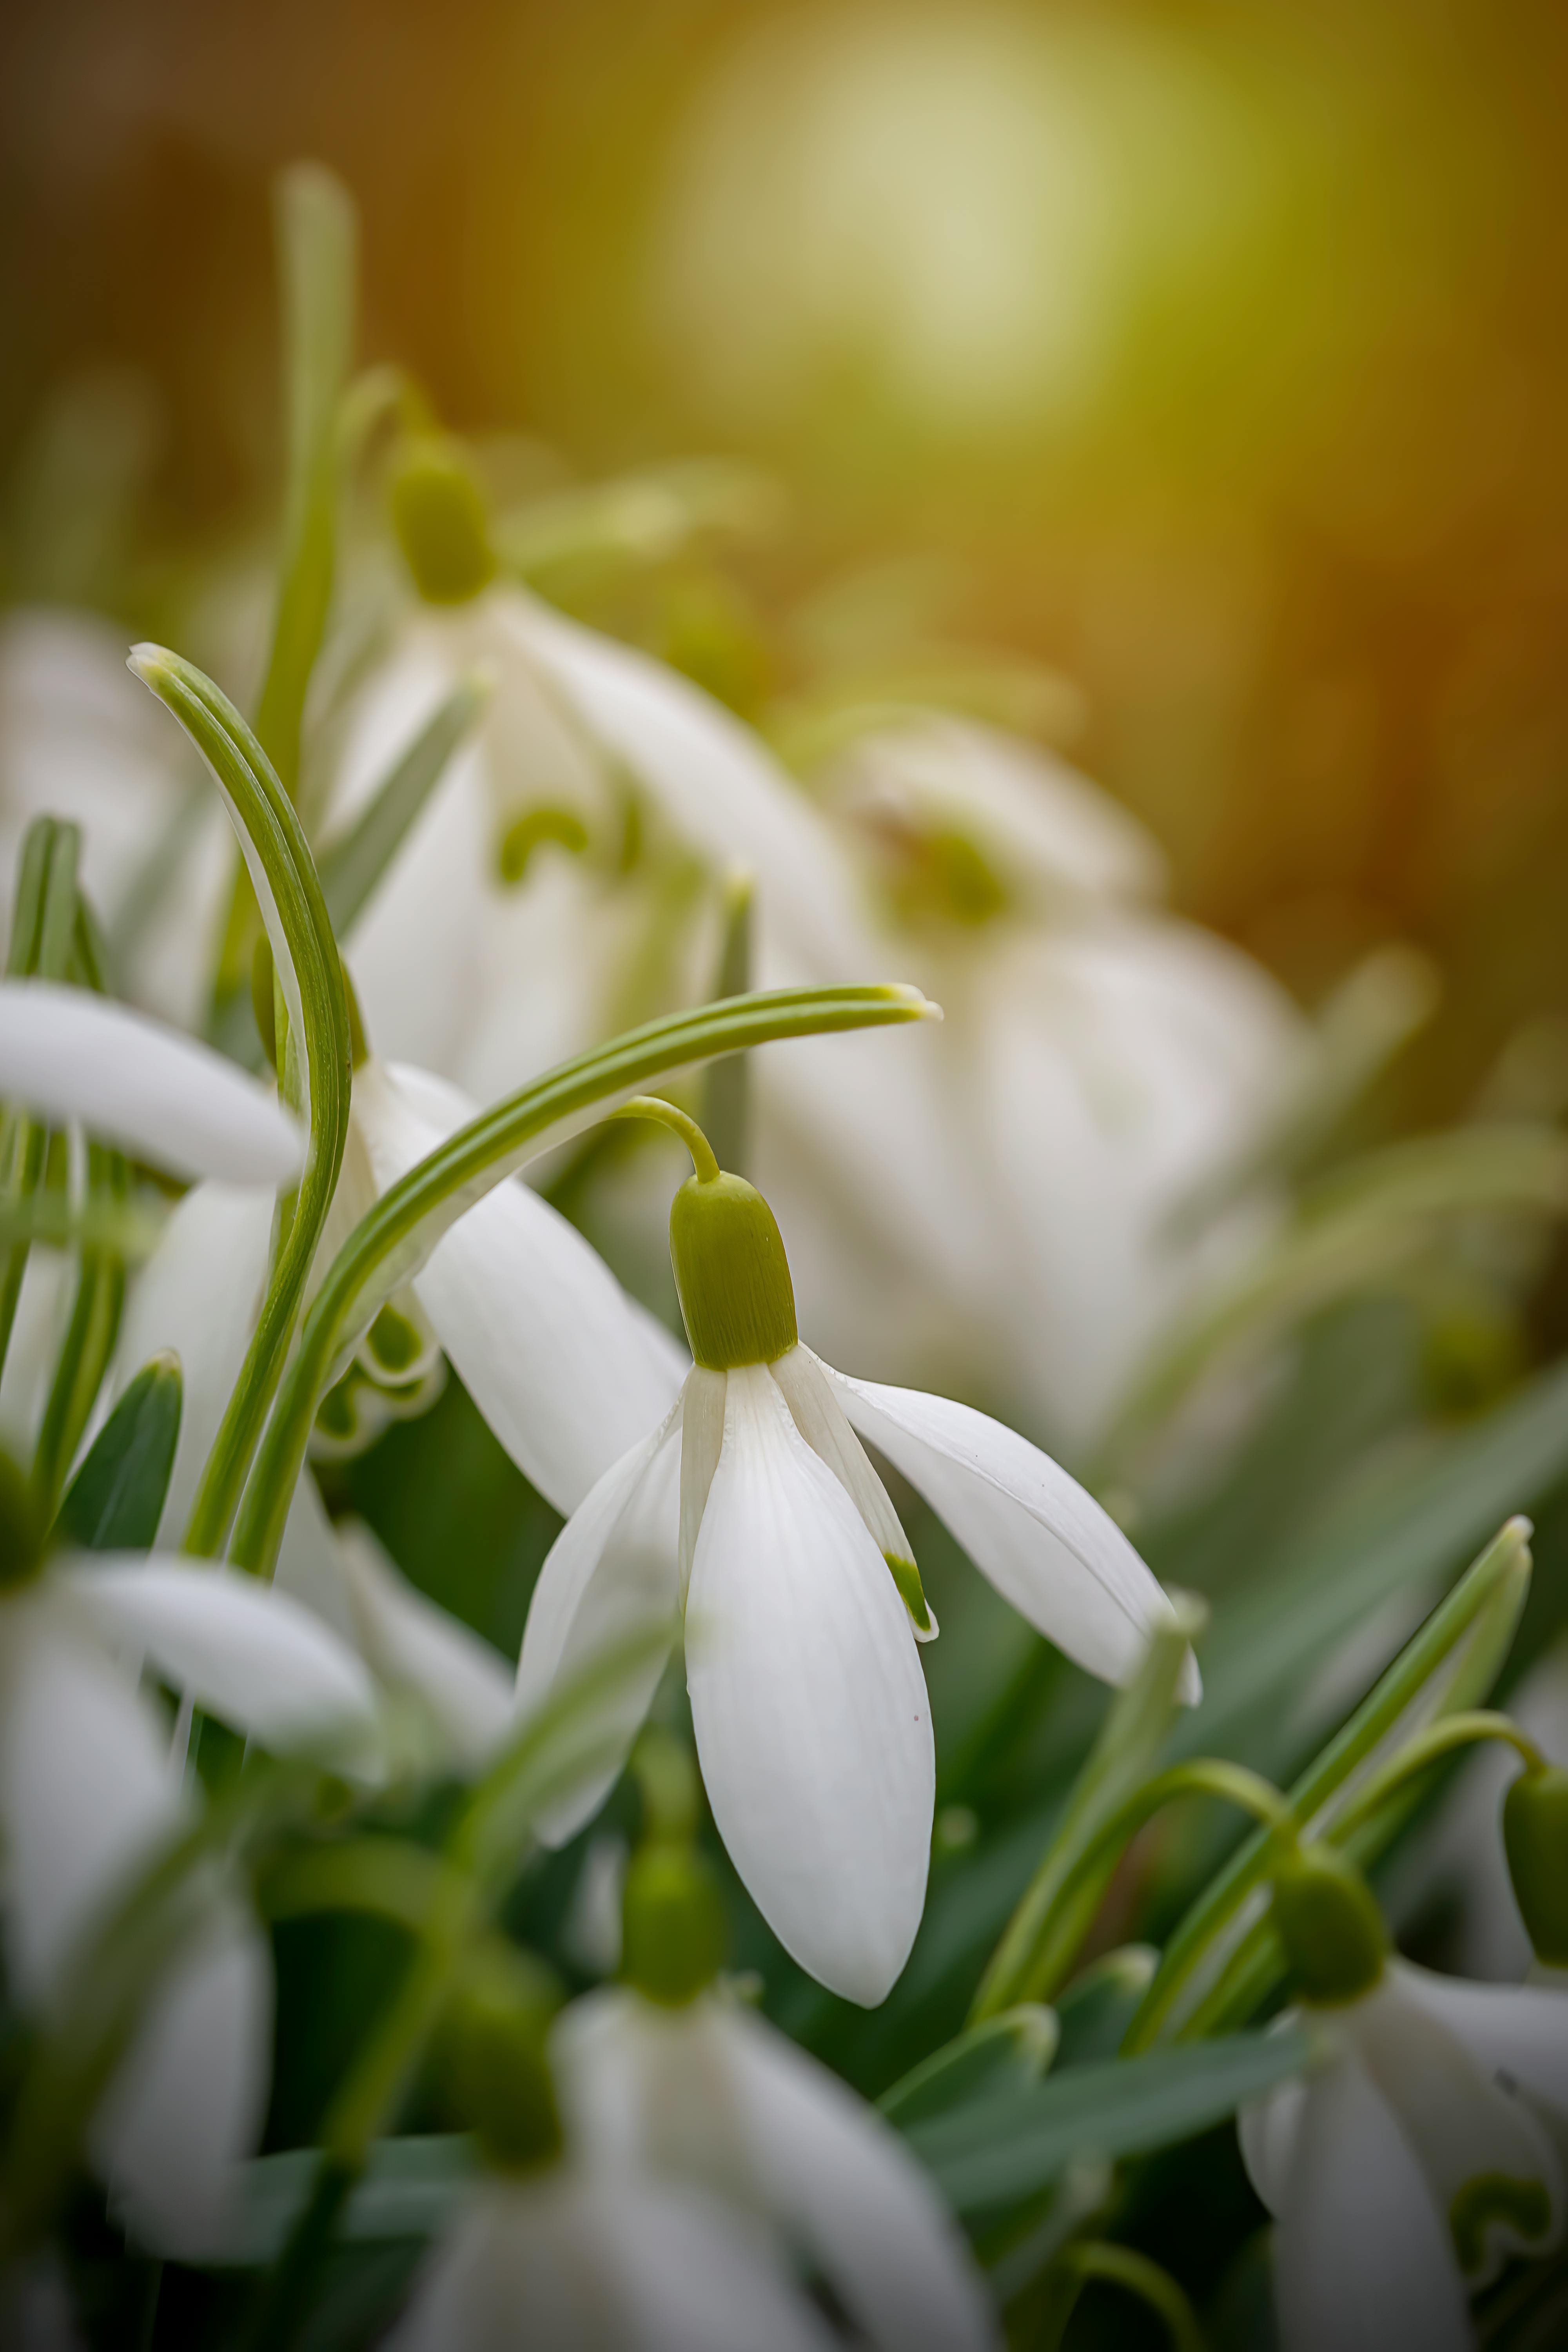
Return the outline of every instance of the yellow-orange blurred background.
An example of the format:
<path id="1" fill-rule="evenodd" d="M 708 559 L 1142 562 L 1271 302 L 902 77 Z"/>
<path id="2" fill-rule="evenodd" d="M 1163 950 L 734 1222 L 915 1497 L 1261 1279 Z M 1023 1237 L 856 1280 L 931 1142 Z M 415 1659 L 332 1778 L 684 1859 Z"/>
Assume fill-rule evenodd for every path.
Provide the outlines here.
<path id="1" fill-rule="evenodd" d="M 1363 947 L 1396 935 L 1426 945 L 1444 970 L 1446 1009 L 1406 1073 L 1410 1109 L 1459 1112 L 1520 1023 L 1568 1012 L 1568 16 L 1553 0 L 1150 0 L 1143 5 L 901 5 L 901 0 L 12 0 L 0 27 L 5 336 L 0 409 L 5 592 L 138 602 L 165 565 L 264 529 L 278 483 L 277 339 L 268 186 L 280 162 L 314 153 L 339 169 L 363 206 L 364 355 L 405 359 L 461 429 L 523 434 L 583 477 L 668 456 L 730 451 L 773 468 L 790 492 L 787 530 L 732 561 L 725 583 L 762 650 L 746 692 L 784 694 L 826 611 L 902 614 L 918 635 L 1014 648 L 1067 674 L 1083 692 L 1071 754 L 1148 820 L 1171 852 L 1179 902 L 1247 943 L 1310 1002 Z"/>

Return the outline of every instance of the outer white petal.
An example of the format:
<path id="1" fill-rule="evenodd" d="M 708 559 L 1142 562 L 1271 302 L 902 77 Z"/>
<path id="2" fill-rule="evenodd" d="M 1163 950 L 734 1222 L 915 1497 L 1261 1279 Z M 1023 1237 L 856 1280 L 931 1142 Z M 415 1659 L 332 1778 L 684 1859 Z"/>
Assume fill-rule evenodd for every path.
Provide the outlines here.
<path id="1" fill-rule="evenodd" d="M 389 2352 L 826 2352 L 834 2339 L 771 2266 L 764 2252 L 742 2231 L 688 2193 L 629 2180 L 560 2171 L 532 2182 L 482 2188 L 439 2254 L 389 2345 Z"/>
<path id="2" fill-rule="evenodd" d="M 1426 2183 L 1389 2108 L 1353 2059 L 1331 2063 L 1310 2084 L 1275 2234 L 1275 2278 L 1282 2352 L 1392 2352 L 1395 2346 L 1426 2352 L 1467 2352 L 1473 2341 L 1464 2291 Z"/>
<path id="3" fill-rule="evenodd" d="M 22 1101 L 39 1117 L 59 1126 L 73 1120 L 176 1175 L 276 1187 L 299 1172 L 304 1140 L 297 1125 L 269 1094 L 224 1057 L 157 1021 L 87 991 L 35 981 L 0 981 L 0 1095 Z"/>
<path id="4" fill-rule="evenodd" d="M 82 1558 L 54 1570 L 54 1580 L 102 1633 L 153 1660 L 161 1674 L 200 1706 L 269 1748 L 282 1752 L 304 1743 L 329 1742 L 344 1761 L 363 1761 L 374 1748 L 376 1717 L 374 1686 L 363 1662 L 308 1609 L 244 1572 L 154 1556 Z"/>
<path id="5" fill-rule="evenodd" d="M 1487 2283 L 1511 2252 L 1542 2253 L 1557 2242 L 1563 2229 L 1563 2196 L 1560 2168 L 1546 2129 L 1524 2102 L 1504 2091 L 1425 2000 L 1412 1996 L 1403 1968 L 1395 1964 L 1374 1992 L 1342 2013 L 1343 2028 L 1362 2064 L 1394 2116 L 1425 2175 L 1437 2213 L 1457 2226 L 1463 2199 L 1493 2183 L 1544 2197 L 1544 2210 L 1533 2227 L 1523 2222 L 1510 2205 L 1492 2203 L 1472 2226 L 1478 2243 L 1462 2264 L 1472 2287 Z"/>
<path id="6" fill-rule="evenodd" d="M 1458 2038 L 1488 2074 L 1501 2079 L 1529 2104 L 1568 2125 L 1568 2000 L 1562 1990 L 1543 1983 L 1510 1986 L 1468 1983 L 1400 1962 L 1396 1976 L 1405 1996 Z"/>
<path id="7" fill-rule="evenodd" d="M 217 1906 L 199 1945 L 182 1958 L 161 1987 L 94 2120 L 89 2141 L 95 2164 L 109 2183 L 111 2212 L 135 2241 L 161 2253 L 197 2262 L 221 2248 L 226 2214 L 239 2188 L 241 2163 L 256 2151 L 264 2124 L 269 2075 L 273 1974 L 267 1943 L 247 1914 L 230 1899 Z"/>
<path id="8" fill-rule="evenodd" d="M 520 1715 L 533 1711 L 560 1680 L 645 1632 L 652 1638 L 663 1628 L 673 1643 L 679 1605 L 678 1556 L 680 1405 L 679 1400 L 660 1426 L 606 1471 L 562 1531 L 545 1559 L 531 1603 L 519 1661 L 515 1703 Z M 657 1645 L 643 1672 L 628 1680 L 623 1705 L 616 1711 L 613 1759 L 573 1800 L 544 1817 L 540 1832 L 549 1843 L 563 1843 L 598 1808 L 617 1775 L 654 1695 L 668 1653 Z"/>
<path id="9" fill-rule="evenodd" d="M 478 1769 L 507 1738 L 513 1725 L 513 1671 L 492 1646 L 416 1590 L 393 1565 L 368 1528 L 351 1523 L 337 1529 L 338 1560 L 360 1646 L 378 1679 L 392 1688 L 413 1692 L 424 1702 L 458 1761 Z"/>
<path id="10" fill-rule="evenodd" d="M 1239 2146 L 1248 2177 L 1258 2198 L 1277 2218 L 1283 2210 L 1310 2089 L 1310 2084 L 1296 2077 L 1237 2112 L 1237 2124 Z"/>
<path id="11" fill-rule="evenodd" d="M 1136 1667 L 1153 1625 L 1170 1622 L 1174 1612 L 1164 1592 L 1115 1522 L 1066 1471 L 1014 1431 L 963 1404 L 928 1393 L 855 1381 L 826 1365 L 822 1368 L 842 1396 L 847 1418 L 927 1497 L 977 1566 L 1026 1619 L 1085 1669 L 1114 1684 L 1125 1681 Z M 1194 1704 L 1202 1693 L 1195 1660 L 1188 1656 L 1182 1696 Z"/>
<path id="12" fill-rule="evenodd" d="M 697 1542 L 687 1610 L 687 1664 L 696 1742 L 716 1824 L 752 1896 L 792 1956 L 832 1990 L 868 2006 L 884 1999 L 906 1961 L 923 1907 L 934 1793 L 934 1752 L 929 1703 L 908 1617 L 882 1558 L 844 1488 L 800 1437 L 783 1395 L 764 1366 L 728 1374 L 724 1443 Z"/>
<path id="13" fill-rule="evenodd" d="M 26 2002 L 48 2001 L 74 1941 L 160 1841 L 176 1831 L 185 1813 L 157 1714 L 100 1649 L 78 1638 L 47 1588 L 0 1603 L 0 1832 L 5 1894 L 7 1958 L 16 1988 Z"/>
<path id="14" fill-rule="evenodd" d="M 175 1207 L 132 1288 L 116 1349 L 114 1387 L 121 1391 L 154 1353 L 172 1349 L 180 1358 L 183 1379 L 182 1414 L 174 1463 L 159 1528 L 164 1540 L 177 1540 L 185 1524 L 197 1485 L 249 1342 L 267 1275 L 275 1206 L 268 1195 L 210 1181 L 195 1187 Z"/>
<path id="15" fill-rule="evenodd" d="M 552 2028 L 551 2056 L 570 2142 L 592 2167 L 679 2177 L 755 2217 L 768 2207 L 764 2180 L 755 2158 L 746 2092 L 720 2001 L 704 1997 L 676 2010 L 659 2007 L 625 1987 L 605 1987 L 567 2005 Z"/>
<path id="16" fill-rule="evenodd" d="M 496 1436 L 541 1492 L 563 1513 L 574 1510 L 599 1476 L 673 1403 L 683 1369 L 667 1343 L 648 1338 L 649 1318 L 629 1299 L 594 1250 L 557 1211 L 519 1181 L 498 1186 L 452 1226 L 416 1280 L 415 1288 L 451 1361 Z M 383 1190 L 477 1111 L 477 1106 L 437 1079 L 404 1067 L 387 1073 L 372 1062 L 355 1075 L 355 1111 Z"/>
<path id="17" fill-rule="evenodd" d="M 914 1553 L 885 1489 L 870 1464 L 816 1358 L 798 1344 L 771 1366 L 774 1379 L 785 1397 L 798 1430 L 850 1495 L 883 1555 L 913 1564 Z"/>
<path id="18" fill-rule="evenodd" d="M 694 1364 L 684 1387 L 682 1412 L 682 1444 L 679 1507 L 679 1555 L 681 1603 L 685 1606 L 698 1534 L 722 1447 L 725 1411 L 726 1374 Z"/>
<path id="19" fill-rule="evenodd" d="M 924 2171 L 894 2130 L 837 2078 L 758 2017 L 737 2009 L 720 2020 L 746 2095 L 753 2164 L 762 2176 L 771 2210 L 792 2240 L 808 2249 L 867 2340 L 887 2352 L 976 2352 L 999 2341 L 988 2298 L 965 2242 Z"/>

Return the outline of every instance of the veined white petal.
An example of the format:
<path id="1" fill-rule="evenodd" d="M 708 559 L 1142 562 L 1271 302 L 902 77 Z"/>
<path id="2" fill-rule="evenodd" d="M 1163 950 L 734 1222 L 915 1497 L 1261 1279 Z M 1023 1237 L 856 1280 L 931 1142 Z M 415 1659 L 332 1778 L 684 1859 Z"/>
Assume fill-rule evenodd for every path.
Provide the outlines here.
<path id="1" fill-rule="evenodd" d="M 154 1997 L 94 2119 L 89 2138 L 94 2162 L 109 2186 L 110 2212 L 135 2242 L 187 2262 L 211 2257 L 222 2245 L 225 2220 L 239 2186 L 241 2163 L 257 2150 L 265 2119 L 271 2046 L 272 1973 L 269 1948 L 251 1918 L 230 1898 L 218 1901 L 196 1947 L 182 1954 Z"/>
<path id="2" fill-rule="evenodd" d="M 47 1588 L 0 1602 L 0 1841 L 5 1892 L 6 1951 L 14 1983 L 26 2003 L 48 2002 L 74 1944 L 163 1840 L 174 1834 L 186 1815 L 158 1714 L 100 1649 L 77 1636 Z"/>
<path id="3" fill-rule="evenodd" d="M 677 2010 L 658 2006 L 626 1987 L 605 1987 L 563 2009 L 551 2030 L 551 2057 L 570 2143 L 592 2167 L 678 2177 L 755 2217 L 767 2208 L 763 2177 L 754 2159 L 746 2094 L 718 2000 L 702 1997 Z"/>
<path id="4" fill-rule="evenodd" d="M 671 1644 L 677 1629 L 680 1402 L 679 1399 L 660 1425 L 605 1474 L 563 1529 L 543 1563 L 529 1610 L 518 1669 L 515 1703 L 520 1716 L 541 1706 L 557 1682 L 638 1635 L 667 1628 Z M 628 1678 L 624 1701 L 612 1718 L 615 1751 L 609 1762 L 572 1800 L 545 1815 L 538 1832 L 547 1843 L 563 1843 L 595 1811 L 616 1780 L 657 1687 L 668 1655 L 668 1648 L 656 1649 L 640 1675 Z"/>
<path id="5" fill-rule="evenodd" d="M 460 1378 L 500 1443 L 541 1492 L 565 1514 L 574 1509 L 597 1480 L 674 1402 L 680 1380 L 667 1347 L 650 1342 L 647 1317 L 630 1301 L 593 1248 L 549 1203 L 517 1180 L 498 1186 L 451 1226 L 415 1281 L 416 1291 Z M 355 1113 L 383 1190 L 477 1112 L 477 1106 L 440 1081 L 404 1067 L 386 1072 L 373 1061 L 355 1073 Z"/>
<path id="6" fill-rule="evenodd" d="M 1283 2210 L 1310 2089 L 1309 2082 L 1298 2076 L 1280 2084 L 1261 2098 L 1241 2108 L 1237 2115 L 1237 2140 L 1249 2179 L 1259 2199 L 1277 2218 Z M 1281 2023 L 1298 2023 L 1300 2014 L 1292 2010 Z"/>
<path id="7" fill-rule="evenodd" d="M 1472 1983 L 1438 1975 L 1401 1960 L 1394 1969 L 1402 1993 L 1459 2041 L 1484 2072 L 1559 2127 L 1568 2126 L 1568 2004 L 1563 1990 L 1544 1983 L 1508 1986 Z"/>
<path id="8" fill-rule="evenodd" d="M 1275 2234 L 1275 2281 L 1282 2352 L 1389 2352 L 1395 2346 L 1427 2352 L 1468 2352 L 1473 2342 L 1465 2293 L 1426 2179 L 1388 2106 L 1353 2057 L 1337 2058 L 1310 2080 Z"/>
<path id="9" fill-rule="evenodd" d="M 856 1381 L 824 1364 L 823 1370 L 843 1398 L 847 1418 L 926 1497 L 977 1566 L 1026 1619 L 1086 1670 L 1111 1683 L 1123 1683 L 1136 1668 L 1152 1627 L 1173 1617 L 1171 1602 L 1126 1537 L 1096 1501 L 1056 1463 L 1008 1427 L 962 1403 L 931 1394 Z M 1202 1695 L 1195 1660 L 1188 1655 L 1180 1695 L 1191 1705 Z"/>
<path id="10" fill-rule="evenodd" d="M 168 1681 L 201 1706 L 275 1751 L 326 1741 L 345 1765 L 364 1765 L 374 1748 L 376 1714 L 374 1688 L 363 1663 L 305 1607 L 243 1572 L 165 1557 L 80 1557 L 53 1571 L 55 1580 L 103 1633 L 146 1655 Z"/>
<path id="11" fill-rule="evenodd" d="M 416 2293 L 410 2309 L 388 2341 L 388 2352 L 829 2352 L 835 2339 L 779 2275 L 754 2238 L 688 2192 L 615 2176 L 602 2178 L 561 2168 L 540 2179 L 480 2187 Z"/>
<path id="12" fill-rule="evenodd" d="M 810 2252 L 865 2338 L 884 2352 L 981 2352 L 999 2340 L 985 2291 L 968 2248 L 925 2172 L 891 2126 L 832 2074 L 760 2018 L 737 2007 L 719 2019 L 747 2095 L 753 2164 L 762 2174 L 771 2208 L 792 2239 Z"/>
<path id="13" fill-rule="evenodd" d="M 1394 1966 L 1374 1991 L 1342 2013 L 1342 2028 L 1363 2068 L 1394 2114 L 1426 2179 L 1436 2210 L 1447 2227 L 1460 2267 L 1471 2287 L 1487 2283 L 1513 2251 L 1536 2255 L 1554 2245 L 1562 2231 L 1563 2200 L 1560 2168 L 1547 2132 L 1522 2102 L 1500 2087 L 1461 2041 L 1407 1986 L 1402 1968 Z"/>
<path id="14" fill-rule="evenodd" d="M 752 1896 L 792 1956 L 832 1990 L 869 2007 L 884 1998 L 906 1961 L 923 1907 L 934 1793 L 934 1752 L 929 1703 L 906 1612 L 882 1558 L 844 1488 L 802 1439 L 768 1368 L 755 1365 L 727 1374 L 724 1442 L 697 1541 L 687 1611 L 687 1663 L 697 1747 L 716 1824 Z"/>
<path id="15" fill-rule="evenodd" d="M 722 1445 L 726 1374 L 694 1364 L 683 1390 L 679 1528 L 680 1594 L 683 1610 L 687 1600 L 695 1546 Z"/>
<path id="16" fill-rule="evenodd" d="M 291 1498 L 273 1581 L 273 1589 L 302 1605 L 340 1640 L 354 1649 L 360 1645 L 341 1564 L 338 1534 L 327 1514 L 312 1474 L 302 1470 Z"/>
<path id="17" fill-rule="evenodd" d="M 209 1181 L 193 1188 L 175 1207 L 132 1285 L 116 1349 L 114 1387 L 120 1392 L 153 1354 L 171 1349 L 180 1359 L 183 1383 L 180 1430 L 160 1528 L 163 1541 L 176 1541 L 185 1525 L 199 1480 L 249 1343 L 268 1271 L 275 1205 L 268 1194 Z"/>
<path id="18" fill-rule="evenodd" d="M 423 1701 L 455 1757 L 468 1769 L 479 1769 L 509 1736 L 513 1723 L 513 1671 L 489 1643 L 422 1594 L 395 1568 L 370 1530 L 357 1522 L 337 1528 L 338 1560 L 361 1649 L 379 1680 L 393 1689 L 412 1692 Z"/>
<path id="19" fill-rule="evenodd" d="M 305 1142 L 297 1125 L 273 1097 L 226 1058 L 159 1022 L 87 991 L 37 981 L 0 981 L 0 1096 L 21 1100 L 38 1117 L 58 1126 L 75 1120 L 153 1164 L 184 1178 L 216 1177 L 238 1183 L 278 1186 L 299 1173 Z"/>
<path id="20" fill-rule="evenodd" d="M 913 1549 L 889 1499 L 814 1354 L 797 1344 L 770 1368 L 790 1407 L 796 1427 L 815 1453 L 823 1459 L 849 1494 L 885 1559 L 915 1567 Z M 915 1624 L 917 1639 L 931 1639 L 937 1631 L 932 1616 L 925 1627 Z"/>

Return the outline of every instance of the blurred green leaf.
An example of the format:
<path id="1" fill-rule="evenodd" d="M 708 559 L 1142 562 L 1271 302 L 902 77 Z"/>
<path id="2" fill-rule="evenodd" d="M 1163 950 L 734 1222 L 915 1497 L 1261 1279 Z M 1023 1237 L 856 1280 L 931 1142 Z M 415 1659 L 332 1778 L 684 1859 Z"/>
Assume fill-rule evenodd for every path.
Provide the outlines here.
<path id="1" fill-rule="evenodd" d="M 151 1547 L 156 1534 L 174 1457 L 183 1404 L 183 1381 L 178 1357 L 167 1352 L 153 1357 L 135 1376 L 115 1405 L 66 1492 L 56 1523 L 56 1541 L 89 1551 L 138 1550 Z"/>
<path id="2" fill-rule="evenodd" d="M 1247 2034 L 1052 2075 L 1031 2091 L 983 2099 L 912 2127 L 907 2137 L 954 2209 L 963 2213 L 1026 2197 L 1046 2187 L 1079 2157 L 1119 2158 L 1151 2150 L 1203 2130 L 1303 2068 L 1311 2053 L 1304 2033 Z"/>
<path id="3" fill-rule="evenodd" d="M 1048 2070 L 1058 2039 L 1057 2019 L 1050 2008 L 1032 2003 L 1020 2005 L 973 2026 L 916 2066 L 883 2095 L 879 2104 L 887 2116 L 904 2131 L 980 2097 L 1033 2084 Z"/>

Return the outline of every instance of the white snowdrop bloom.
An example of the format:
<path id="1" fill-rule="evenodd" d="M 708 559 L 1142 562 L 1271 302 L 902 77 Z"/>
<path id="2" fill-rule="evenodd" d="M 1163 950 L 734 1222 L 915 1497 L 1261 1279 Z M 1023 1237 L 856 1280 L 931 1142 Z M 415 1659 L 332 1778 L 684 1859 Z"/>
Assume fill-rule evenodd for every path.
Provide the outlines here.
<path id="1" fill-rule="evenodd" d="M 674 2175 L 767 2218 L 797 2259 L 822 2274 L 862 2341 L 882 2352 L 980 2352 L 996 2340 L 984 2291 L 965 2244 L 926 2175 L 891 2127 L 838 2079 L 752 2011 L 710 1990 L 676 2008 L 618 1987 L 588 1996 L 565 2010 L 555 2029 L 555 2072 L 574 2140 L 598 2166 Z"/>
<path id="2" fill-rule="evenodd" d="M 1514 2254 L 1543 2254 L 1561 2240 L 1565 2189 L 1551 2117 L 1568 2113 L 1568 2019 L 1560 1994 L 1542 1989 L 1471 1986 L 1439 1978 L 1387 1955 L 1381 1920 L 1366 1889 L 1337 1858 L 1303 1856 L 1289 1884 L 1277 1880 L 1275 1916 L 1323 2049 L 1320 2064 L 1304 2079 L 1285 2084 L 1238 2117 L 1242 2151 L 1256 2189 L 1275 2216 L 1275 2287 L 1285 2352 L 1337 2352 L 1405 2342 L 1456 2352 L 1474 2342 L 1467 2300 Z"/>
<path id="3" fill-rule="evenodd" d="M 374 1693 L 363 1665 L 297 1604 L 247 1578 L 163 1558 L 68 1556 L 27 1577 L 25 1556 L 10 1563 L 24 1577 L 0 1591 L 0 1890 L 7 1967 L 19 2003 L 49 2022 L 64 2023 L 76 1958 L 153 1860 L 195 1818 L 171 1755 L 168 1721 L 136 1685 L 142 1661 L 205 1709 L 276 1750 L 318 1744 L 346 1769 L 374 1771 L 377 1752 Z M 111 2208 L 138 2242 L 184 2259 L 203 2259 L 222 2242 L 224 2218 L 242 2161 L 255 2151 L 264 2116 L 270 2046 L 271 1966 L 266 1941 L 231 1883 L 215 1864 L 194 1887 L 188 1924 L 92 2118 L 89 2151 L 110 2190 Z"/>
<path id="4" fill-rule="evenodd" d="M 686 1134 L 699 1168 L 671 1202 L 670 1251 L 695 1363 L 674 1409 L 601 1478 L 548 1555 L 532 1599 L 519 1665 L 519 1706 L 536 1706 L 559 1678 L 637 1629 L 686 1624 L 686 1668 L 699 1755 L 716 1823 L 748 1889 L 787 1949 L 826 1986 L 868 2006 L 882 2000 L 904 1965 L 923 1906 L 933 1808 L 934 1758 L 930 1711 L 915 1640 L 934 1633 L 908 1538 L 859 1440 L 868 1436 L 927 1497 L 981 1570 L 1025 1616 L 1090 1672 L 1117 1682 L 1131 1673 L 1152 1626 L 1171 1617 L 1171 1603 L 1116 1525 L 1062 1469 L 1010 1430 L 957 1402 L 845 1378 L 799 1344 L 788 1265 L 772 1210 L 750 1184 L 720 1173 L 701 1133 L 664 1105 L 646 1105 Z M 549 1827 L 563 1838 L 589 1817 L 615 1776 L 613 1769 Z M 659 1679 L 655 1655 L 625 1710 L 627 1745 Z M 1197 1697 L 1196 1667 L 1189 1661 L 1185 1696 Z"/>
<path id="5" fill-rule="evenodd" d="M 236 855 L 219 803 L 125 667 L 125 636 L 94 614 L 36 607 L 0 619 L 0 923 L 9 919 L 16 859 L 28 824 L 39 814 L 61 818 L 81 826 L 80 878 L 110 939 L 117 982 L 133 1003 L 184 1028 L 201 1025 Z"/>
<path id="6" fill-rule="evenodd" d="M 831 2352 L 836 2339 L 775 2266 L 766 2244 L 721 2207 L 668 2184 L 561 2165 L 541 2172 L 488 2180 L 472 2193 L 388 2342 L 388 2352 L 521 2352 L 547 2345 L 552 2352 Z"/>
<path id="7" fill-rule="evenodd" d="M 388 1691 L 412 1697 L 423 1706 L 445 1754 L 464 1769 L 479 1770 L 516 1730 L 512 1702 L 514 1674 L 495 1648 L 418 1591 L 393 1564 L 372 1532 L 361 1523 L 347 1520 L 331 1529 L 335 1562 L 355 1641 L 380 1685 Z"/>
<path id="8" fill-rule="evenodd" d="M 271 1187 L 285 1183 L 300 1171 L 304 1142 L 298 1125 L 273 1096 L 223 1055 L 122 1004 L 83 990 L 35 980 L 0 980 L 0 1097 L 19 1102 L 41 1119 L 58 1126 L 73 1121 L 174 1175 Z"/>

